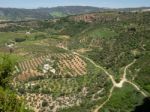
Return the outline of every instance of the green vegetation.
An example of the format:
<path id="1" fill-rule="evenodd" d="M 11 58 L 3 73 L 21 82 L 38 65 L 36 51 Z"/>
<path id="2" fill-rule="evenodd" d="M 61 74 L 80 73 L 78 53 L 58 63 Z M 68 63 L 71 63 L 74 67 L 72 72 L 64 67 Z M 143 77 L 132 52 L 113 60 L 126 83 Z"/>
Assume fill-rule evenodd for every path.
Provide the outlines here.
<path id="1" fill-rule="evenodd" d="M 15 93 L 8 89 L 5 89 L 4 91 L 4 89 L 0 87 L 0 111 L 3 112 L 29 112 L 29 110 L 25 109 L 24 105 L 22 100 L 20 99 L 19 98 Z"/>
<path id="2" fill-rule="evenodd" d="M 84 36 L 89 37 L 93 39 L 94 38 L 108 38 L 112 37 L 117 36 L 117 32 L 116 34 L 115 31 L 112 30 L 111 32 L 111 29 L 106 28 L 102 28 L 96 27 L 98 28 L 88 30 L 85 34 Z"/>
<path id="3" fill-rule="evenodd" d="M 28 21 L 12 22 L 13 24 L 6 22 L 7 26 L 3 28 L 0 28 L 0 51 L 7 53 L 5 54 L 12 53 L 7 57 L 0 58 L 0 86 L 1 84 L 0 94 L 5 94 L 7 97 L 6 101 L 12 100 L 11 97 L 13 98 L 14 102 L 18 100 L 16 97 L 15 92 L 20 95 L 21 94 L 25 100 L 25 106 L 30 107 L 30 105 L 34 109 L 39 109 L 42 111 L 47 111 L 55 109 L 58 105 L 57 111 L 62 112 L 87 112 L 92 111 L 98 107 L 106 101 L 108 101 L 97 111 L 108 112 L 129 112 L 134 110 L 134 107 L 141 104 L 144 97 L 150 95 L 150 63 L 149 65 L 150 49 L 150 31 L 149 24 L 150 12 L 108 12 L 104 12 L 82 15 L 64 17 L 58 20 Z M 13 92 L 10 88 L 11 79 L 14 63 L 9 57 L 19 59 L 17 65 L 19 65 L 21 61 L 26 60 L 21 66 L 24 71 L 21 71 L 14 76 L 16 79 L 16 85 L 13 85 Z M 42 61 L 46 62 L 46 60 L 52 61 L 56 61 L 55 70 L 52 72 L 44 73 L 43 68 L 44 64 L 49 64 Z M 5 44 L 8 43 L 14 42 L 16 39 L 20 41 L 15 43 L 13 52 L 9 52 Z M 17 109 L 23 109 L 24 105 L 21 100 L 15 103 L 17 107 L 10 106 L 10 112 L 12 108 Z M 122 75 L 126 73 L 127 82 L 124 82 L 123 86 L 119 86 L 121 80 L 124 81 Z M 64 15 L 58 11 L 55 11 L 50 14 L 56 17 Z M 72 63 L 72 58 L 69 53 L 74 56 L 78 55 L 81 59 L 77 58 Z M 83 66 L 86 66 L 85 74 L 80 74 L 83 69 Z M 32 75 L 31 79 L 23 81 L 21 80 Z M 114 89 L 110 98 L 109 97 L 112 85 Z M 133 65 L 125 68 L 134 60 L 136 60 Z M 116 85 L 112 82 L 111 75 L 116 82 Z M 6 108 L 3 103 L 1 108 L 5 110 Z M 75 75 L 74 72 L 80 72 L 79 75 Z M 33 67 L 39 64 L 40 68 Z M 72 75 L 60 76 L 69 73 Z M 37 106 L 37 102 L 42 102 Z M 10 97 L 8 94 L 11 91 Z M 62 53 L 68 54 L 66 56 Z M 58 55 L 59 59 L 56 59 Z M 47 67 L 50 65 L 44 65 Z M 6 97 L 2 97 L 3 100 Z M 13 93 L 14 97 L 11 96 Z M 58 63 L 60 63 L 60 68 Z"/>
<path id="4" fill-rule="evenodd" d="M 13 90 L 12 86 L 10 84 L 11 82 L 14 69 L 15 60 L 11 60 L 13 59 L 8 55 L 4 55 L 3 57 L 0 57 L 0 111 L 3 112 L 29 112 L 29 110 L 25 109 L 23 102 L 20 98 L 20 97 L 16 95 L 16 94 Z"/>
<path id="5" fill-rule="evenodd" d="M 149 77 L 150 71 L 150 65 L 148 61 L 146 60 L 148 60 L 150 56 L 149 53 L 146 53 L 144 54 L 140 57 L 136 63 L 136 65 L 132 68 L 132 72 L 133 72 L 135 76 L 134 75 L 135 79 L 135 82 L 139 84 L 140 86 L 141 84 L 141 87 L 149 93 L 150 93 L 150 75 Z"/>
<path id="6" fill-rule="evenodd" d="M 103 108 L 102 110 L 101 108 L 101 112 L 114 112 L 118 111 L 123 112 L 129 112 L 133 111 L 134 107 L 140 104 L 142 104 L 142 102 L 143 96 L 139 93 L 131 86 L 127 84 L 125 85 L 124 86 L 124 87 L 120 89 L 115 89 L 110 100 L 109 101 Z"/>
<path id="7" fill-rule="evenodd" d="M 0 19 L 5 20 L 13 20 L 11 21 L 18 20 L 32 20 L 37 19 L 35 20 L 39 19 L 37 20 L 51 19 L 57 17 L 62 17 L 70 15 L 74 15 L 84 13 L 99 11 L 99 8 L 86 6 L 65 6 L 63 7 L 58 7 L 50 8 L 46 8 L 30 9 L 24 9 L 8 8 L 0 8 Z"/>
<path id="8" fill-rule="evenodd" d="M 68 16 L 67 15 L 61 12 L 53 12 L 49 14 L 55 18 L 62 17 Z"/>
<path id="9" fill-rule="evenodd" d="M 9 79 L 12 75 L 12 73 L 14 69 L 14 64 L 15 64 L 11 59 L 9 56 L 5 55 L 1 58 L 0 63 L 0 85 L 5 88 L 7 88 L 9 83 Z"/>

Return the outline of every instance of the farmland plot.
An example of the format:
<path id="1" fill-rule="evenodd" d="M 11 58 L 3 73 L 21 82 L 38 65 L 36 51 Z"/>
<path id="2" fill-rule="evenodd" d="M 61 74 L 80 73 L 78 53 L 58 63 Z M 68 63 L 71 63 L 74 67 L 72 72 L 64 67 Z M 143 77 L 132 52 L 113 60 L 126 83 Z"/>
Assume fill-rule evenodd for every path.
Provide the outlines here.
<path id="1" fill-rule="evenodd" d="M 18 80 L 28 80 L 30 77 L 43 76 L 47 74 L 43 74 L 42 71 L 39 71 L 39 67 L 44 66 L 42 65 L 49 63 L 45 60 L 49 60 L 55 62 L 55 65 L 52 65 L 53 70 L 57 72 L 53 73 L 53 75 L 55 75 L 63 77 L 71 77 L 76 76 L 85 75 L 87 71 L 86 70 L 86 63 L 78 56 L 73 54 L 63 53 L 56 53 L 58 54 L 53 54 L 39 57 L 29 60 L 18 63 L 18 67 L 21 73 L 18 76 Z M 51 74 L 50 72 L 49 74 Z"/>
<path id="2" fill-rule="evenodd" d="M 37 69 L 37 67 L 43 63 L 45 59 L 50 58 L 50 55 L 46 55 L 48 56 L 43 56 L 36 58 L 34 58 L 30 60 L 25 61 L 18 63 L 18 68 L 21 70 L 19 71 L 24 71 L 30 69 Z"/>
<path id="3" fill-rule="evenodd" d="M 103 101 L 105 97 L 104 96 L 108 93 L 108 89 L 104 87 L 109 83 L 109 81 L 107 77 L 103 72 L 98 70 L 93 66 L 86 61 L 82 60 L 78 55 L 75 54 L 59 53 L 51 55 L 44 56 L 37 58 L 34 59 L 36 64 L 34 64 L 28 61 L 33 61 L 33 59 L 31 60 L 22 62 L 22 63 L 25 67 L 27 70 L 22 69 L 22 74 L 18 75 L 19 80 L 23 80 L 26 79 L 25 82 L 18 82 L 16 87 L 18 92 L 25 100 L 25 105 L 30 108 L 37 112 L 49 112 L 47 111 L 57 112 L 67 108 L 71 108 L 75 106 L 81 106 L 83 102 L 90 102 L 90 105 L 93 104 L 98 101 Z M 56 71 L 56 75 L 57 75 L 63 76 L 58 78 L 54 77 L 47 77 L 46 78 L 47 74 L 42 74 L 38 71 L 36 67 L 40 66 L 40 64 L 43 65 L 48 59 L 57 62 L 55 66 L 59 68 L 58 71 L 59 75 Z M 39 80 L 33 79 L 35 80 L 28 80 L 25 78 L 35 77 L 39 77 L 37 76 L 41 76 L 45 77 Z M 97 72 L 94 76 L 93 72 Z M 28 72 L 28 76 L 27 74 L 26 72 Z M 22 65 L 20 68 L 23 67 Z M 93 71 L 88 71 L 91 70 Z"/>
<path id="4" fill-rule="evenodd" d="M 42 76 L 43 74 L 35 70 L 29 69 L 25 71 L 24 71 L 20 74 L 17 76 L 17 80 L 22 81 L 28 80 L 29 79 L 33 77 Z"/>
<path id="5" fill-rule="evenodd" d="M 77 76 L 86 74 L 86 64 L 81 58 L 76 55 L 61 54 L 63 55 L 57 57 L 61 59 L 59 61 L 59 65 L 61 72 L 64 74 L 62 75 Z"/>
<path id="6" fill-rule="evenodd" d="M 40 80 L 30 81 L 27 82 L 17 87 L 18 88 L 23 88 L 26 94 L 22 94 L 23 97 L 26 101 L 26 106 L 32 108 L 34 111 L 39 112 L 49 112 L 47 111 L 57 112 L 62 109 L 69 108 L 76 106 L 81 106 L 84 101 L 86 101 L 92 103 L 99 101 L 103 101 L 103 97 L 106 96 L 106 95 L 108 91 L 105 87 L 109 81 L 107 77 L 103 73 L 99 72 L 96 76 L 98 75 L 100 77 L 97 77 L 89 75 L 85 75 L 73 78 L 64 78 L 52 79 L 54 78 Z M 89 86 L 88 88 L 88 83 L 90 83 Z M 100 79 L 104 79 L 102 80 L 100 82 Z M 99 81 L 99 83 L 96 82 Z"/>
<path id="7" fill-rule="evenodd" d="M 60 109 L 76 106 L 79 106 L 80 105 L 82 101 L 81 100 L 81 95 L 82 97 L 84 93 L 83 92 L 82 90 L 80 93 L 76 95 L 62 96 L 55 98 L 51 95 L 47 94 L 35 94 L 27 93 L 24 97 L 27 101 L 27 105 L 30 109 L 31 108 L 36 112 L 56 112 Z"/>

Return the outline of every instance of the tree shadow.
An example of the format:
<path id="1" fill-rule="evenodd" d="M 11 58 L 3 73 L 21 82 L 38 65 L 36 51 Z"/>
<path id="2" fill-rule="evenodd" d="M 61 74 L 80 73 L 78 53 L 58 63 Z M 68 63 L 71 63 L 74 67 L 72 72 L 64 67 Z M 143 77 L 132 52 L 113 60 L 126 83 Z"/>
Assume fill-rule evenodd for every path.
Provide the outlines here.
<path id="1" fill-rule="evenodd" d="M 143 104 L 136 107 L 135 106 L 135 110 L 131 112 L 150 112 L 150 97 L 148 97 L 143 100 Z"/>

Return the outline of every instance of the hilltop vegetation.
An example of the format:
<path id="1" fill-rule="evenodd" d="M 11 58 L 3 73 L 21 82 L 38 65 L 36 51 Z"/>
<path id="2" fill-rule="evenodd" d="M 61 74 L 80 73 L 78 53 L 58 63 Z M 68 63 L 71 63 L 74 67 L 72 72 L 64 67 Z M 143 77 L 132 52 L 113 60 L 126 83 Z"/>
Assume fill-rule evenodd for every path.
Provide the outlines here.
<path id="1" fill-rule="evenodd" d="M 31 20 L 41 20 L 57 18 L 64 17 L 72 15 L 75 15 L 89 13 L 97 12 L 114 11 L 132 12 L 137 11 L 146 11 L 150 9 L 149 7 L 132 8 L 124 8 L 116 9 L 102 8 L 86 6 L 59 6 L 61 7 L 45 8 L 29 9 L 25 9 L 9 8 L 0 8 L 0 21 L 9 21 L 13 20 L 12 21 Z"/>
<path id="2" fill-rule="evenodd" d="M 40 19 L 38 20 L 50 19 L 72 15 L 80 14 L 92 12 L 99 11 L 99 8 L 94 7 L 82 6 L 66 6 L 62 7 L 58 7 L 50 8 L 46 8 L 30 9 L 24 9 L 8 8 L 0 8 L 0 20 L 25 20 Z"/>

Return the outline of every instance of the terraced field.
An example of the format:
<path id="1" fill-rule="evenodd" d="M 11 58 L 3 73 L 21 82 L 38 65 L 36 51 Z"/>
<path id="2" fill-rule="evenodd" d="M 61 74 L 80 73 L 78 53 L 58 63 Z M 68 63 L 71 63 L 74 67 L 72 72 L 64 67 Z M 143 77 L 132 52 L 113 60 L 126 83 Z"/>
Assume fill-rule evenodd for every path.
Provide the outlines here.
<path id="1" fill-rule="evenodd" d="M 82 59 L 83 58 L 78 55 L 73 53 L 67 54 L 69 53 L 55 53 L 57 54 L 52 54 L 36 58 L 18 63 L 18 69 L 20 72 L 18 76 L 14 79 L 15 84 L 14 84 L 17 89 L 18 92 L 22 94 L 19 96 L 26 100 L 25 101 L 26 107 L 30 108 L 36 112 L 45 112 L 49 111 L 56 112 L 63 109 L 67 108 L 71 108 L 75 106 L 79 106 L 84 102 L 84 98 L 88 97 L 90 102 L 90 99 L 93 103 L 94 102 L 103 100 L 104 94 L 108 94 L 108 90 L 109 89 L 105 88 L 105 84 L 109 82 L 108 78 L 102 73 L 101 72 L 103 71 L 97 71 L 95 67 L 94 67 L 90 69 L 94 71 L 88 71 L 87 68 L 89 66 L 87 62 Z M 54 62 L 55 62 L 55 67 L 53 66 L 57 73 L 53 74 L 49 72 L 48 73 L 44 73 L 38 69 L 40 66 L 46 64 L 48 60 Z M 95 71 L 99 72 L 99 74 L 96 74 L 92 75 L 88 73 L 97 72 Z M 96 80 L 102 80 L 98 84 Z M 97 75 L 99 76 L 94 76 Z"/>
<path id="2" fill-rule="evenodd" d="M 83 75 L 87 74 L 86 73 L 86 64 L 79 56 L 71 54 L 64 53 L 61 53 L 57 54 L 49 55 L 38 57 L 39 58 L 34 58 L 30 60 L 25 61 L 18 63 L 18 68 L 20 73 L 17 78 L 17 79 L 21 81 L 22 80 L 26 80 L 30 78 L 30 77 L 43 76 L 45 75 L 40 71 L 38 71 L 38 67 L 39 67 L 45 64 L 46 62 L 47 64 L 46 60 L 50 60 L 55 61 L 55 65 L 56 64 L 54 69 L 56 70 L 56 74 L 54 75 L 58 75 L 63 77 L 70 76 L 68 77 L 73 77 Z"/>

